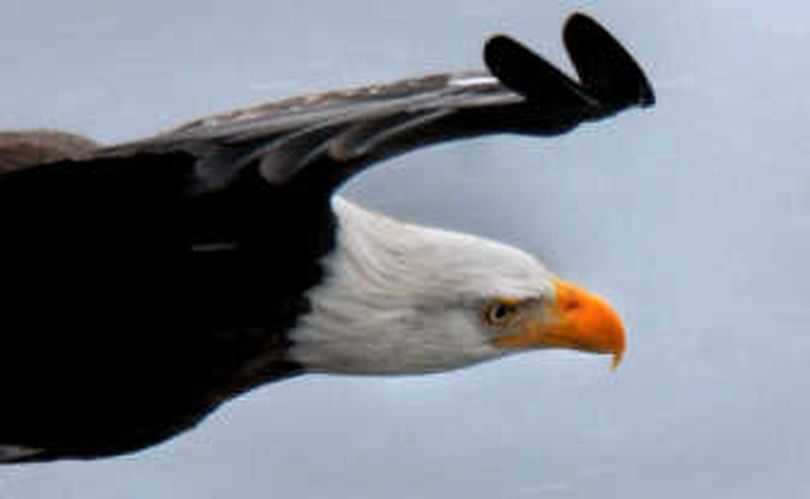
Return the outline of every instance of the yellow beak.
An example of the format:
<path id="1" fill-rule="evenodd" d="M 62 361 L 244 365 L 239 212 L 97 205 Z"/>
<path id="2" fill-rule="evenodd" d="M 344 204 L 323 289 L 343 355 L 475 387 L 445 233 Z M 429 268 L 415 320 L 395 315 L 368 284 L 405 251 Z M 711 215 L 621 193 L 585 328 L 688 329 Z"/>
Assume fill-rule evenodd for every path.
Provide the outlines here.
<path id="1" fill-rule="evenodd" d="M 625 347 L 625 337 L 624 328 L 618 315 L 603 298 L 570 283 L 557 280 L 555 284 L 555 299 L 553 304 L 546 304 L 545 309 L 521 320 L 515 333 L 499 337 L 493 341 L 494 346 L 510 348 L 565 348 L 597 353 L 606 353 L 613 354 L 612 366 L 614 370 L 620 364 Z"/>

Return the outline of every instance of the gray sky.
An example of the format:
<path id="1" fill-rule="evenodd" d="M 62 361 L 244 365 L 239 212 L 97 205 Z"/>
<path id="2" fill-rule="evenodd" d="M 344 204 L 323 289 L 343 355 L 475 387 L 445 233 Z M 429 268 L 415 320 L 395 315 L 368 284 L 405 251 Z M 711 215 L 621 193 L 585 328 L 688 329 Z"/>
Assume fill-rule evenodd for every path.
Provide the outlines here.
<path id="1" fill-rule="evenodd" d="M 195 430 L 156 448 L 114 460 L 0 467 L 0 498 L 167 498 L 370 497 L 719 498 L 810 498 L 810 331 L 810 191 L 808 155 L 810 8 L 806 2 L 670 1 L 537 2 L 472 0 L 462 2 L 262 1 L 133 2 L 5 0 L 0 7 L 0 111 L 0 129 L 45 126 L 78 131 L 106 141 L 131 139 L 202 114 L 285 96 L 451 69 L 478 69 L 484 36 L 500 30 L 512 33 L 568 68 L 558 37 L 565 15 L 580 8 L 602 21 L 646 68 L 660 99 L 656 108 L 579 128 L 568 136 L 552 140 L 500 137 L 440 147 L 402 157 L 352 182 L 345 194 L 371 207 L 399 217 L 495 237 L 536 253 L 558 273 L 606 295 L 622 313 L 629 330 L 629 350 L 621 370 L 611 375 L 608 359 L 562 351 L 523 355 L 443 375 L 383 378 L 309 376 L 262 388 L 221 408 Z"/>

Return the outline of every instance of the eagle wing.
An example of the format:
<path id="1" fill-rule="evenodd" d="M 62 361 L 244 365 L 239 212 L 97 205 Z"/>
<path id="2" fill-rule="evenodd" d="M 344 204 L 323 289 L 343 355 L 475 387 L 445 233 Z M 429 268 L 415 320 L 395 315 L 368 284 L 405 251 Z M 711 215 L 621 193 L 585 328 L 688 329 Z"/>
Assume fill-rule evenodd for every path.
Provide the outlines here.
<path id="1" fill-rule="evenodd" d="M 537 54 L 505 35 L 494 36 L 485 45 L 484 58 L 490 72 L 441 74 L 356 89 L 295 98 L 198 119 L 149 139 L 104 149 L 99 154 L 117 156 L 184 151 L 196 156 L 194 190 L 205 192 L 220 189 L 229 184 L 248 167 L 256 167 L 264 180 L 277 186 L 302 177 L 316 176 L 331 190 L 368 165 L 411 150 L 439 142 L 497 133 L 515 133 L 543 136 L 561 134 L 583 122 L 601 119 L 633 106 L 652 106 L 655 97 L 646 76 L 626 50 L 603 28 L 584 14 L 573 14 L 566 23 L 562 36 L 580 80 L 573 80 Z"/>

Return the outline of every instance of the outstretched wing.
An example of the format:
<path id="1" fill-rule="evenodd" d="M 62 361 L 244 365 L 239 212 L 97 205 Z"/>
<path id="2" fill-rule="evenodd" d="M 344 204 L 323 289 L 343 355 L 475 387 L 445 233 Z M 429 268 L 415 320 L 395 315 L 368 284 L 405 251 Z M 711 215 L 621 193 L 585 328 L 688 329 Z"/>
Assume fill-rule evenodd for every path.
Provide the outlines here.
<path id="1" fill-rule="evenodd" d="M 475 72 L 436 75 L 350 90 L 296 98 L 199 119 L 152 138 L 107 149 L 102 153 L 113 156 L 184 151 L 196 155 L 195 188 L 204 191 L 216 190 L 228 184 L 249 165 L 257 166 L 262 177 L 271 184 L 283 184 L 300 177 L 318 176 L 331 189 L 370 164 L 413 149 L 453 139 L 505 132 L 536 135 L 558 135 L 585 121 L 603 119 L 631 106 L 648 106 L 654 103 L 653 91 L 639 66 L 618 42 L 596 22 L 581 14 L 575 14 L 565 23 L 564 40 L 580 81 L 573 80 L 541 57 L 505 35 L 492 37 L 485 46 L 484 59 L 491 73 Z"/>

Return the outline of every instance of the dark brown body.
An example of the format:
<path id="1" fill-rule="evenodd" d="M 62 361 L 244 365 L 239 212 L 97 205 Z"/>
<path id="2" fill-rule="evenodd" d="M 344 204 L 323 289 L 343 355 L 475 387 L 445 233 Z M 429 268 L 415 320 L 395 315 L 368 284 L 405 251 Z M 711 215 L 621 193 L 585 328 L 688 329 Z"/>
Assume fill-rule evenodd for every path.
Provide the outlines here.
<path id="1" fill-rule="evenodd" d="M 25 153 L 37 158 L 82 154 L 91 143 L 58 152 L 45 150 L 54 136 L 32 136 L 40 150 L 12 151 L 15 172 L 0 177 L 0 212 L 6 214 L 0 222 L 0 277 L 0 388 L 5 406 L 24 410 L 0 410 L 0 443 L 49 449 L 36 457 L 101 455 L 139 448 L 188 428 L 224 400 L 261 383 L 298 372 L 300 367 L 286 360 L 286 332 L 307 306 L 302 292 L 322 278 L 317 258 L 331 248 L 331 216 L 326 197 L 315 198 L 288 190 L 289 195 L 255 191 L 270 188 L 262 182 L 236 181 L 230 190 L 185 199 L 182 195 L 193 158 L 183 153 L 147 158 L 118 158 L 86 164 L 67 161 L 26 169 Z M 8 150 L 0 148 L 0 165 L 9 167 Z M 312 238 L 311 226 L 321 227 L 322 238 Z"/>

